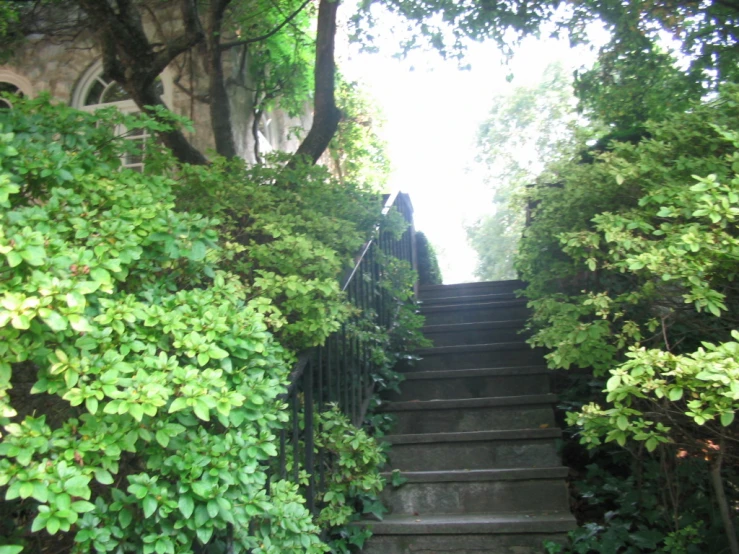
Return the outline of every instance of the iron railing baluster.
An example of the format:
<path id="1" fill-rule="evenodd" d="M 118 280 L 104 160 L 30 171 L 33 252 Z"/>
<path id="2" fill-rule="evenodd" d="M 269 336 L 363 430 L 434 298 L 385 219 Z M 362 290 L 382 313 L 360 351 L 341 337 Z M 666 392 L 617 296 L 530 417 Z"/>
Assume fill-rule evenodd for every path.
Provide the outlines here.
<path id="1" fill-rule="evenodd" d="M 415 269 L 415 254 L 412 210 L 406 194 L 398 194 L 386 202 L 385 215 L 393 204 L 410 226 L 397 240 L 378 226 L 375 237 L 364 245 L 355 265 L 342 283 L 342 290 L 357 312 L 320 346 L 310 353 L 304 353 L 291 374 L 288 391 L 279 398 L 288 404 L 290 420 L 280 431 L 276 478 L 293 480 L 300 485 L 309 510 L 316 515 L 321 511 L 320 496 L 327 486 L 328 474 L 335 457 L 323 447 L 317 447 L 316 435 L 321 430 L 314 423 L 320 420 L 320 414 L 334 405 L 358 427 L 362 424 L 374 392 L 374 375 L 373 345 L 365 339 L 374 327 L 389 329 L 397 312 L 398 302 L 387 290 L 386 281 L 390 278 L 388 270 L 382 263 L 390 257 L 400 258 Z M 307 476 L 307 483 L 299 483 L 302 472 Z M 287 470 L 291 462 L 293 471 Z"/>

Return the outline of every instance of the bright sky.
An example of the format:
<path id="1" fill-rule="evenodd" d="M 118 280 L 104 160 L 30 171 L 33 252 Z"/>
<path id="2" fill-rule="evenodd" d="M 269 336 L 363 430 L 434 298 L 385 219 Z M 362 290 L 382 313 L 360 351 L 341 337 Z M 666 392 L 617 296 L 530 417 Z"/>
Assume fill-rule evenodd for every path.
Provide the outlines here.
<path id="1" fill-rule="evenodd" d="M 383 135 L 389 143 L 389 152 L 393 167 L 389 188 L 409 193 L 415 210 L 416 229 L 425 233 L 437 250 L 445 284 L 475 281 L 476 253 L 468 246 L 464 226 L 492 208 L 492 192 L 483 184 L 482 167 L 474 161 L 477 129 L 490 109 L 495 96 L 516 86 L 537 83 L 548 63 L 560 60 L 573 67 L 582 61 L 582 52 L 575 56 L 566 41 L 542 40 L 526 40 L 510 67 L 503 67 L 497 47 L 490 43 L 472 45 L 465 60 L 473 68 L 468 71 L 459 70 L 456 61 L 445 62 L 435 53 L 418 54 L 405 61 L 394 59 L 392 46 L 377 54 L 361 54 L 354 52 L 340 63 L 346 77 L 363 82 L 382 108 L 387 120 Z M 515 76 L 510 84 L 505 78 L 511 71 Z"/>

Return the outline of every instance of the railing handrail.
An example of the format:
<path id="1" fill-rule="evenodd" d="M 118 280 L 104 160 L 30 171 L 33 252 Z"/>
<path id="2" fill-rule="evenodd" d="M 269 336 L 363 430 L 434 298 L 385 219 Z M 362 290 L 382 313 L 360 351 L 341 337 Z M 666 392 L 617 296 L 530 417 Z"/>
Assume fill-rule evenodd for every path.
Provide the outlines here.
<path id="1" fill-rule="evenodd" d="M 397 298 L 388 291 L 386 279 L 392 279 L 382 261 L 385 255 L 408 261 L 415 269 L 414 231 L 412 217 L 413 210 L 408 195 L 398 190 L 386 196 L 382 212 L 383 218 L 394 205 L 410 225 L 399 238 L 382 231 L 380 220 L 374 230 L 373 235 L 361 248 L 353 266 L 341 284 L 341 289 L 358 310 L 347 321 L 342 323 L 340 329 L 327 337 L 323 344 L 301 352 L 290 373 L 287 390 L 278 398 L 288 405 L 291 412 L 290 423 L 280 431 L 279 464 L 278 478 L 288 478 L 286 465 L 289 455 L 293 460 L 291 480 L 298 482 L 300 470 L 309 476 L 304 486 L 307 506 L 314 513 L 324 479 L 324 472 L 331 459 L 321 447 L 316 447 L 313 417 L 329 406 L 336 405 L 354 425 L 360 427 L 376 389 L 375 377 L 381 369 L 370 355 L 374 344 L 353 331 L 353 325 L 365 319 L 375 326 L 387 329 L 392 328 L 400 305 Z"/>
<path id="2" fill-rule="evenodd" d="M 371 237 L 363 246 L 360 250 L 358 257 L 356 257 L 354 267 L 350 270 L 345 278 L 342 282 L 341 288 L 342 292 L 346 290 L 352 280 L 357 272 L 365 256 L 374 242 L 374 237 Z M 381 212 L 381 216 L 386 216 L 395 203 L 397 199 L 403 195 L 399 188 L 394 190 L 394 191 L 386 195 L 385 201 Z M 373 233 L 377 233 L 380 228 L 382 220 L 380 220 L 374 227 Z"/>

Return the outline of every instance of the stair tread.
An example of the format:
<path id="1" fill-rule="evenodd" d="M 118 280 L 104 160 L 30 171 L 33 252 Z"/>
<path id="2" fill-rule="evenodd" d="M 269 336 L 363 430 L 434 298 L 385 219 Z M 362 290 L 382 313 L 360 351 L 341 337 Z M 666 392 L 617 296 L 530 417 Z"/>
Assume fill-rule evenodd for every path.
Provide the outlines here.
<path id="1" fill-rule="evenodd" d="M 402 514 L 386 516 L 382 522 L 362 521 L 363 525 L 371 525 L 374 534 L 484 534 L 506 533 L 557 532 L 567 531 L 575 527 L 575 518 L 569 512 L 532 512 L 510 512 L 475 514 L 428 514 L 410 515 Z"/>
<path id="2" fill-rule="evenodd" d="M 569 473 L 569 468 L 562 466 L 555 466 L 551 467 L 489 469 L 426 471 L 402 471 L 398 473 L 410 483 L 458 482 L 477 481 L 502 481 L 552 479 L 564 479 Z M 393 472 L 382 472 L 382 476 L 388 479 L 392 478 Z"/>
<path id="3" fill-rule="evenodd" d="M 392 444 L 418 444 L 431 443 L 488 441 L 503 440 L 519 440 L 536 439 L 559 438 L 562 430 L 556 428 L 520 429 L 452 432 L 446 433 L 433 433 L 386 435 L 383 440 Z"/>
<path id="4" fill-rule="evenodd" d="M 491 281 L 449 284 L 435 285 L 421 285 L 419 288 L 419 295 L 423 297 L 423 293 L 430 293 L 442 291 L 471 290 L 502 288 L 509 288 L 516 290 L 525 287 L 525 282 L 518 280 L 508 280 L 504 281 Z"/>
<path id="5" fill-rule="evenodd" d="M 437 333 L 446 332 L 461 332 L 482 329 L 490 329 L 514 327 L 523 327 L 526 321 L 525 319 L 512 319 L 512 320 L 476 322 L 426 325 L 421 330 L 424 334 L 427 332 Z"/>
<path id="6" fill-rule="evenodd" d="M 408 401 L 388 402 L 384 403 L 381 408 L 382 412 L 397 411 L 418 411 L 438 409 L 452 409 L 509 406 L 520 406 L 536 404 L 554 404 L 558 398 L 556 394 L 545 394 L 489 397 L 475 398 L 453 399 L 413 400 Z"/>
<path id="7" fill-rule="evenodd" d="M 448 296 L 424 299 L 419 299 L 420 305 L 449 304 L 454 304 L 461 303 L 466 305 L 472 303 L 514 299 L 518 299 L 514 292 L 503 292 L 501 293 L 477 294 L 453 296 Z"/>
<path id="8" fill-rule="evenodd" d="M 523 299 L 510 299 L 508 300 L 503 300 L 477 303 L 473 304 L 460 304 L 456 303 L 452 304 L 426 305 L 420 305 L 420 311 L 422 314 L 441 311 L 468 311 L 478 309 L 488 309 L 525 306 L 529 300 Z"/>
<path id="9" fill-rule="evenodd" d="M 448 354 L 462 354 L 472 352 L 480 352 L 510 350 L 523 350 L 528 351 L 537 350 L 537 348 L 533 348 L 522 339 L 521 341 L 496 342 L 468 345 L 463 345 L 445 346 L 425 348 L 416 350 L 414 353 L 422 357 L 425 356 Z"/>
<path id="10" fill-rule="evenodd" d="M 434 379 L 442 379 L 449 378 L 458 379 L 468 377 L 484 377 L 528 375 L 535 374 L 547 374 L 551 371 L 543 364 L 542 365 L 514 366 L 495 368 L 479 368 L 455 370 L 434 370 L 403 373 L 405 378 L 404 381 Z"/>

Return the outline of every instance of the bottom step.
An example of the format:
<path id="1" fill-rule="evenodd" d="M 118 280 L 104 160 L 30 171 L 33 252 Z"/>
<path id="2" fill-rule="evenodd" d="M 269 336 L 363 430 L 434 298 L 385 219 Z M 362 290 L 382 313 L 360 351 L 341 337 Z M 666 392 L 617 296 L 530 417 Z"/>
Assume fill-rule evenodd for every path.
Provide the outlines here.
<path id="1" fill-rule="evenodd" d="M 552 541 L 564 544 L 567 540 L 566 533 L 575 527 L 575 520 L 570 513 L 539 513 L 532 514 L 471 514 L 455 516 L 444 515 L 414 516 L 389 516 L 383 522 L 368 523 L 374 534 L 361 551 L 366 554 L 480 554 L 484 553 L 505 554 L 537 554 L 545 552 L 543 541 Z"/>

